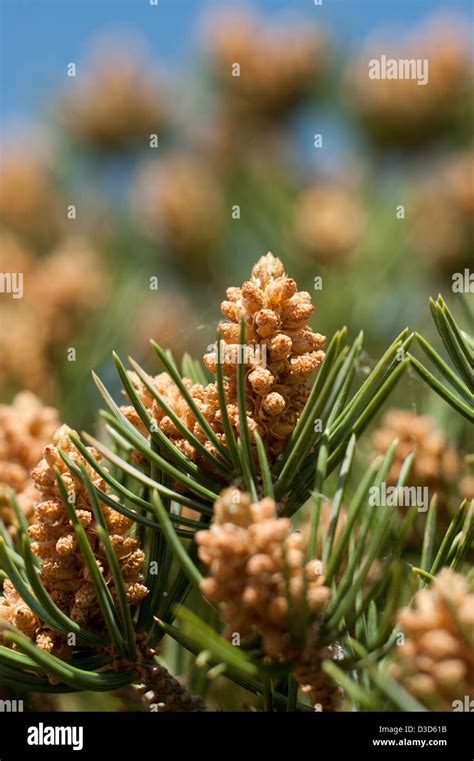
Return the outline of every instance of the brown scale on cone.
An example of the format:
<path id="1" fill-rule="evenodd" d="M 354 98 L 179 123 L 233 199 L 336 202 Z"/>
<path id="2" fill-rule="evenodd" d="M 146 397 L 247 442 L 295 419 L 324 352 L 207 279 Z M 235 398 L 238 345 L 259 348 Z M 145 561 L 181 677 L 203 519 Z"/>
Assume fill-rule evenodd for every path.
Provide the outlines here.
<path id="1" fill-rule="evenodd" d="M 402 609 L 398 614 L 397 620 L 400 628 L 405 635 L 405 642 L 395 650 L 396 661 L 391 668 L 392 676 L 402 683 L 409 692 L 428 707 L 437 710 L 453 710 L 453 701 L 462 700 L 467 696 L 474 699 L 474 594 L 470 593 L 467 581 L 459 574 L 444 567 L 428 587 L 418 592 L 411 607 Z"/>
<path id="2" fill-rule="evenodd" d="M 222 341 L 218 356 L 223 366 L 224 388 L 230 422 L 238 437 L 240 429 L 237 388 L 237 369 L 239 360 L 245 362 L 247 422 L 251 438 L 254 431 L 259 431 L 271 462 L 280 454 L 292 433 L 309 395 L 309 379 L 324 360 L 324 337 L 309 327 L 308 320 L 314 311 L 309 293 L 298 291 L 295 281 L 286 276 L 281 261 L 269 253 L 257 262 L 252 271 L 251 278 L 239 288 L 233 286 L 227 290 L 227 300 L 220 306 L 225 319 L 221 326 Z M 182 452 L 205 468 L 209 466 L 182 435 L 135 373 L 128 373 L 141 400 L 159 427 Z M 148 379 L 186 426 L 212 454 L 217 455 L 215 448 L 200 427 L 180 392 L 165 372 Z M 216 382 L 203 386 L 184 378 L 184 383 L 205 418 L 221 443 L 226 444 L 222 423 Z M 216 373 L 218 353 L 217 347 L 204 356 L 204 363 L 211 372 Z M 124 413 L 134 425 L 148 435 L 132 406 L 123 408 Z M 245 322 L 245 346 L 239 344 L 241 315 Z"/>
<path id="3" fill-rule="evenodd" d="M 334 710 L 340 699 L 339 690 L 322 671 L 320 666 L 322 659 L 330 657 L 329 650 L 318 648 L 316 619 L 323 612 L 331 592 L 325 587 L 321 561 L 315 560 L 305 562 L 303 538 L 300 532 L 294 532 L 289 518 L 277 518 L 274 500 L 267 498 L 253 504 L 250 496 L 233 488 L 225 489 L 215 504 L 214 517 L 210 530 L 199 531 L 196 536 L 201 561 L 209 568 L 210 576 L 202 581 L 201 590 L 211 601 L 224 604 L 222 614 L 227 623 L 226 636 L 238 632 L 242 638 L 256 633 L 261 637 L 263 650 L 274 659 L 295 662 L 295 676 L 303 690 L 309 693 L 314 704 L 320 703 L 325 710 Z M 297 643 L 291 632 L 291 623 L 302 631 L 306 630 L 304 623 L 306 612 L 313 622 L 309 635 L 303 643 Z"/>
<path id="4" fill-rule="evenodd" d="M 96 533 L 95 522 L 85 486 L 67 467 L 59 455 L 58 448 L 62 448 L 77 465 L 84 465 L 85 461 L 74 447 L 69 438 L 70 428 L 63 426 L 55 432 L 52 444 L 45 448 L 43 458 L 32 473 L 32 479 L 40 495 L 29 530 L 33 551 L 41 560 L 40 579 L 46 591 L 58 607 L 81 626 L 93 631 L 102 632 L 104 627 L 99 605 L 84 559 L 77 545 L 74 530 L 67 515 L 54 475 L 54 467 L 59 469 L 68 493 L 73 501 L 77 515 L 84 529 L 101 571 L 114 597 L 115 590 L 103 548 Z M 138 603 L 149 592 L 143 583 L 142 570 L 144 554 L 136 538 L 127 534 L 133 522 L 102 502 L 101 506 L 113 547 L 118 559 L 128 600 L 132 604 Z M 64 643 L 64 638 L 44 625 L 28 607 L 14 588 L 10 581 L 6 579 L 0 599 L 0 616 L 33 639 L 40 648 L 67 658 L 68 650 Z M 90 467 L 85 465 L 93 484 L 107 492 L 107 485 Z M 97 452 L 93 452 L 96 458 L 101 459 Z"/>

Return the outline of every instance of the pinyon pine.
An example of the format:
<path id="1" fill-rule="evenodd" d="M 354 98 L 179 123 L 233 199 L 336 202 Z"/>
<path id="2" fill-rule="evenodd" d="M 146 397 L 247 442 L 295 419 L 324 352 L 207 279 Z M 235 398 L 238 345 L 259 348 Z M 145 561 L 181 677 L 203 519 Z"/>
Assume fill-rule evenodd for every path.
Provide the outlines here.
<path id="1" fill-rule="evenodd" d="M 400 488 L 409 482 L 416 452 L 405 435 L 402 449 L 396 438 L 386 436 L 368 467 L 363 434 L 409 366 L 462 418 L 473 421 L 473 340 L 458 326 L 441 297 L 430 308 L 451 365 L 420 335 L 403 330 L 365 376 L 359 372 L 363 335 L 348 343 L 346 327 L 327 340 L 309 325 L 314 309 L 309 292 L 301 291 L 271 252 L 256 263 L 247 282 L 228 289 L 213 349 L 205 353 L 203 365 L 186 354 L 179 365 L 170 348 L 151 343 L 161 368 L 147 372 L 131 357 L 128 368 L 113 355 L 125 398 L 115 400 L 98 377 L 93 375 L 104 404 L 100 439 L 57 425 L 54 411 L 34 406 L 27 415 L 19 401 L 0 411 L 7 424 L 2 435 L 2 488 L 10 513 L 0 525 L 0 555 L 4 593 L 0 600 L 0 684 L 18 694 L 86 691 L 113 692 L 128 705 L 151 711 L 201 711 L 236 705 L 267 711 L 406 710 L 441 709 L 457 697 L 455 677 L 472 690 L 473 643 L 467 628 L 472 624 L 469 561 L 474 532 L 473 505 L 464 499 L 441 536 L 436 529 L 436 494 L 432 499 L 418 547 L 408 543 L 418 513 L 370 507 L 369 492 L 394 479 Z M 24 509 L 24 486 L 36 490 L 33 510 Z M 439 438 L 428 447 L 430 468 L 436 468 Z M 418 345 L 434 367 L 436 375 L 414 353 Z M 405 633 L 405 644 L 397 650 L 400 629 Z M 18 407 L 15 426 L 9 419 Z"/>

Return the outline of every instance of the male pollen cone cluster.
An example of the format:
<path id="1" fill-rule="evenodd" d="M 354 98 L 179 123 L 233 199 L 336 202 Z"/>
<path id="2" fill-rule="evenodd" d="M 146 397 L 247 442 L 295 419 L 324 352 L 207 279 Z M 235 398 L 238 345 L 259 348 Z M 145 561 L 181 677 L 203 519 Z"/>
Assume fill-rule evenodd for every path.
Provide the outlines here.
<path id="1" fill-rule="evenodd" d="M 32 550 L 41 560 L 40 579 L 48 594 L 60 609 L 81 626 L 99 633 L 105 629 L 98 600 L 83 557 L 76 542 L 75 533 L 68 516 L 55 479 L 54 468 L 59 469 L 69 495 L 73 498 L 77 516 L 84 529 L 99 566 L 112 595 L 116 594 L 107 560 L 95 528 L 95 522 L 85 485 L 67 467 L 59 455 L 58 448 L 63 449 L 77 465 L 85 465 L 92 482 L 103 491 L 108 491 L 107 485 L 85 462 L 68 437 L 71 429 L 63 425 L 54 434 L 53 443 L 45 447 L 43 458 L 31 474 L 41 499 L 36 505 L 32 522 L 28 530 L 32 543 Z M 128 600 L 132 604 L 138 603 L 149 592 L 143 583 L 142 570 L 144 555 L 137 538 L 127 535 L 133 522 L 103 503 L 101 505 L 113 548 L 118 559 Z M 16 591 L 9 579 L 4 581 L 3 594 L 0 598 L 0 616 L 34 640 L 41 649 L 67 659 L 69 650 L 63 636 L 52 630 L 37 618 Z M 100 460 L 100 455 L 94 451 L 94 456 Z"/>
<path id="2" fill-rule="evenodd" d="M 92 56 L 92 66 L 86 78 L 78 81 L 77 86 L 65 96 L 59 106 L 61 120 L 71 133 L 98 150 L 114 150 L 128 147 L 139 139 L 143 140 L 158 132 L 167 120 L 167 116 L 160 87 L 156 77 L 148 72 L 145 64 L 138 55 L 126 51 L 127 40 L 119 48 L 116 43 L 107 41 L 105 45 L 97 49 Z"/>
<path id="3" fill-rule="evenodd" d="M 54 397 L 57 354 L 75 331 L 79 320 L 97 309 L 108 286 L 108 279 L 101 266 L 96 252 L 87 238 L 76 235 L 62 239 L 50 253 L 38 258 L 17 238 L 10 234 L 1 234 L 0 239 L 0 272 L 23 273 L 23 297 L 4 299 L 0 302 L 0 386 L 18 386 L 41 394 L 43 399 Z"/>
<path id="4" fill-rule="evenodd" d="M 236 632 L 243 637 L 257 633 L 261 637 L 264 653 L 282 661 L 290 661 L 295 664 L 294 674 L 303 691 L 309 693 L 314 704 L 318 703 L 326 710 L 334 710 L 340 698 L 339 691 L 321 669 L 321 660 L 330 657 L 329 651 L 317 647 L 317 618 L 323 612 L 331 592 L 324 584 L 321 562 L 315 559 L 305 562 L 303 539 L 301 532 L 293 532 L 290 519 L 277 517 L 275 503 L 269 497 L 253 504 L 250 495 L 228 487 L 215 503 L 213 519 L 210 530 L 199 531 L 196 535 L 200 559 L 209 567 L 210 576 L 202 581 L 201 590 L 211 601 L 224 604 L 222 615 L 228 624 L 226 634 L 229 638 Z M 313 622 L 308 635 L 306 624 L 307 620 Z"/>
<path id="5" fill-rule="evenodd" d="M 8 502 L 8 488 L 14 490 L 20 507 L 28 520 L 32 517 L 34 503 L 40 496 L 30 476 L 30 471 L 40 460 L 43 449 L 50 440 L 60 424 L 56 409 L 43 406 L 37 397 L 26 391 L 16 395 L 11 405 L 0 404 L 0 515 L 5 524 L 13 528 L 14 516 Z"/>
<path id="6" fill-rule="evenodd" d="M 247 423 L 251 438 L 254 431 L 260 433 L 270 460 L 275 459 L 282 451 L 294 428 L 309 394 L 308 380 L 324 359 L 322 348 L 326 337 L 312 331 L 307 322 L 314 310 L 309 293 L 298 291 L 294 280 L 286 276 L 281 261 L 269 253 L 259 260 L 253 268 L 251 278 L 239 288 L 233 286 L 227 290 L 227 299 L 220 306 L 226 320 L 221 324 L 222 344 L 220 349 L 228 416 L 238 436 L 240 428 L 237 389 L 237 369 L 240 356 L 245 365 L 246 385 Z M 205 468 L 209 467 L 207 462 L 182 435 L 134 372 L 130 377 L 143 403 L 161 429 L 182 452 Z M 165 372 L 149 379 L 158 392 L 189 429 L 214 456 L 218 454 L 201 429 L 177 387 Z M 225 443 L 216 382 L 206 386 L 184 379 L 184 383 L 204 416 L 221 442 Z M 217 346 L 214 350 L 204 356 L 204 364 L 215 374 L 218 360 Z M 134 408 L 125 406 L 124 413 L 133 424 L 147 434 Z M 240 346 L 240 322 L 242 316 L 245 322 L 245 346 Z"/>
<path id="7" fill-rule="evenodd" d="M 409 485 L 427 487 L 430 495 L 437 493 L 439 498 L 439 505 L 445 513 L 449 505 L 449 494 L 457 484 L 463 471 L 460 453 L 448 444 L 444 435 L 436 428 L 435 421 L 429 415 L 419 415 L 410 410 L 390 409 L 383 418 L 381 427 L 373 433 L 372 442 L 377 454 L 385 454 L 393 441 L 399 439 L 387 480 L 390 485 L 396 485 L 404 461 L 411 451 L 415 451 L 408 479 Z M 460 482 L 460 497 L 468 496 L 463 490 L 468 488 L 469 477 L 465 477 Z"/>
<path id="8" fill-rule="evenodd" d="M 43 157 L 31 150 L 25 152 L 23 141 L 20 148 L 16 146 L 11 147 L 7 144 L 1 146 L 2 158 L 0 166 L 0 221 L 6 228 L 28 240 L 49 244 L 57 237 L 61 227 L 59 210 L 61 205 L 56 193 L 52 171 Z"/>
<path id="9" fill-rule="evenodd" d="M 408 691 L 432 710 L 453 710 L 453 701 L 464 700 L 465 695 L 474 700 L 474 594 L 470 593 L 466 579 L 448 568 L 443 568 L 429 586 L 416 594 L 412 607 L 402 609 L 398 615 L 398 623 L 405 636 L 405 642 L 396 649 L 396 661 L 391 667 L 391 673 Z"/>
<path id="10" fill-rule="evenodd" d="M 416 146 L 460 124 L 463 108 L 467 108 L 472 87 L 472 70 L 466 20 L 442 16 L 431 19 L 402 45 L 393 45 L 390 41 L 376 40 L 376 44 L 371 43 L 357 61 L 352 62 L 347 72 L 347 87 L 348 97 L 356 114 L 373 139 L 382 146 L 401 144 L 410 147 Z M 390 78 L 370 79 L 368 75 L 368 60 L 379 58 L 381 54 L 396 60 L 428 60 L 428 81 L 420 86 L 416 78 Z"/>
<path id="11" fill-rule="evenodd" d="M 132 209 L 141 227 L 152 237 L 163 238 L 175 257 L 185 263 L 187 267 L 194 266 L 197 275 L 199 269 L 206 271 L 201 258 L 206 255 L 218 238 L 222 228 L 224 212 L 222 195 L 217 179 L 206 162 L 195 155 L 174 154 L 163 161 L 148 161 L 139 168 L 131 199 Z"/>
<path id="12" fill-rule="evenodd" d="M 458 152 L 453 156 L 444 159 L 439 168 L 423 179 L 416 192 L 411 236 L 416 249 L 427 259 L 442 269 L 452 272 L 452 266 L 467 264 L 472 260 L 474 232 L 474 147 Z"/>
<path id="13" fill-rule="evenodd" d="M 282 262 L 269 253 L 258 261 L 252 270 L 251 278 L 239 288 L 228 288 L 227 293 L 228 300 L 221 303 L 221 310 L 225 320 L 220 327 L 224 344 L 221 351 L 224 376 L 229 378 L 228 396 L 234 403 L 230 405 L 231 418 L 237 427 L 238 409 L 234 401 L 237 397 L 237 366 L 242 348 L 239 343 L 241 317 L 245 320 L 245 351 L 249 431 L 258 430 L 267 445 L 267 451 L 274 455 L 279 454 L 293 430 L 309 394 L 307 381 L 326 356 L 321 348 L 325 343 L 325 337 L 312 331 L 307 322 L 314 310 L 309 293 L 298 291 L 296 282 L 285 274 Z M 204 363 L 211 372 L 215 373 L 218 356 L 215 351 L 204 356 Z"/>
<path id="14" fill-rule="evenodd" d="M 325 45 L 321 34 L 299 23 L 290 23 L 269 28 L 254 14 L 240 10 L 223 12 L 213 16 L 212 23 L 208 25 L 205 43 L 211 66 L 223 88 L 223 94 L 231 111 L 244 114 L 254 118 L 265 119 L 284 113 L 308 94 L 325 68 Z M 236 64 L 240 65 L 240 76 L 232 75 Z"/>
<path id="15" fill-rule="evenodd" d="M 294 219 L 295 233 L 303 248 L 319 262 L 330 264 L 337 264 L 347 260 L 359 243 L 366 224 L 366 214 L 360 203 L 347 189 L 328 183 L 320 183 L 307 188 L 298 198 L 295 206 Z"/>

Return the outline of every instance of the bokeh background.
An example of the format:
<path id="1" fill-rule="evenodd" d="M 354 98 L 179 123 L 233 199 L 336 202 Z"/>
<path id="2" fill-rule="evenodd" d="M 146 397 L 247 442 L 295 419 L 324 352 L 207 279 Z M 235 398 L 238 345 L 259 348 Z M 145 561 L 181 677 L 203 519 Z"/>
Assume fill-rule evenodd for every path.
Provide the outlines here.
<path id="1" fill-rule="evenodd" d="M 363 329 L 366 346 L 355 382 L 364 377 L 390 342 L 406 326 L 421 332 L 440 350 L 427 300 L 441 292 L 460 323 L 469 326 L 472 295 L 452 293 L 452 274 L 473 266 L 472 34 L 473 6 L 468 0 L 370 0 L 326 0 L 319 7 L 311 0 L 256 0 L 252 3 L 196 0 L 113 0 L 0 0 L 1 53 L 0 218 L 0 272 L 24 273 L 24 298 L 16 300 L 0 293 L 0 410 L 24 389 L 58 410 L 59 419 L 78 429 L 95 429 L 100 401 L 89 372 L 94 369 L 118 399 L 119 385 L 111 358 L 112 350 L 137 357 L 151 373 L 159 369 L 147 342 L 151 336 L 180 358 L 186 351 L 199 358 L 213 338 L 225 289 L 248 278 L 253 263 L 269 250 L 281 258 L 301 289 L 311 291 L 316 308 L 313 327 L 328 337 L 345 323 L 351 340 Z M 434 474 L 433 489 L 449 488 L 456 507 L 461 477 L 469 480 L 466 453 L 473 453 L 472 430 L 409 371 L 389 401 L 393 408 L 432 416 L 418 422 L 395 411 L 362 446 L 381 451 L 396 434 L 410 450 L 415 427 L 419 431 L 422 465 Z M 372 81 L 367 76 L 368 61 L 382 53 L 398 58 L 429 58 L 429 83 L 423 87 L 412 81 Z M 79 706 L 98 710 L 111 704 L 93 695 Z M 456 469 L 443 472 L 445 453 L 455 452 Z M 61 704 L 65 709 L 79 705 L 66 695 Z M 231 75 L 235 63 L 240 64 L 240 77 Z M 363 466 L 369 451 L 357 454 Z"/>
<path id="2" fill-rule="evenodd" d="M 431 333 L 427 299 L 440 291 L 450 300 L 452 274 L 472 262 L 472 58 L 469 47 L 473 10 L 469 0 L 454 0 L 448 5 L 429 0 L 379 2 L 335 0 L 316 7 L 310 0 L 245 2 L 160 0 L 155 7 L 146 0 L 1 0 L 1 106 L 0 270 L 25 272 L 25 297 L 19 300 L 3 297 L 0 303 L 0 397 L 4 402 L 25 387 L 59 408 L 61 417 L 76 427 L 93 425 L 98 402 L 89 375 L 92 366 L 114 387 L 110 356 L 113 347 L 152 362 L 147 342 L 151 335 L 179 355 L 188 350 L 199 356 L 213 338 L 219 303 L 227 286 L 243 282 L 253 262 L 269 249 L 282 258 L 289 272 L 309 291 L 320 276 L 323 289 L 315 291 L 317 329 L 328 335 L 345 323 L 351 332 L 366 331 L 366 368 L 404 325 Z M 421 88 L 415 81 L 369 81 L 367 61 L 382 52 L 397 57 L 429 57 L 429 84 Z M 426 403 L 417 397 L 418 383 L 402 391 L 405 404 Z M 241 63 L 241 77 L 232 77 L 233 63 Z"/>

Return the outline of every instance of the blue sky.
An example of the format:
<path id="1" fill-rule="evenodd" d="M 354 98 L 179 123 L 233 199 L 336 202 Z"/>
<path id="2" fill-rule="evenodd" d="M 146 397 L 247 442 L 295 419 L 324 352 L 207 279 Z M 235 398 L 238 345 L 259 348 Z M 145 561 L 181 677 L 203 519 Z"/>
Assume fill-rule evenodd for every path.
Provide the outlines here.
<path id="1" fill-rule="evenodd" d="M 0 115 L 6 123 L 41 115 L 45 104 L 45 95 L 63 84 L 66 62 L 84 60 L 84 52 L 92 39 L 110 30 L 133 30 L 147 41 L 153 58 L 184 76 L 186 71 L 185 64 L 196 49 L 196 33 L 201 12 L 213 4 L 213 0 L 159 0 L 157 7 L 150 7 L 149 0 L 0 0 L 1 51 L 0 58 L 0 78 L 1 82 Z M 311 20 L 320 19 L 345 44 L 356 43 L 380 25 L 389 24 L 408 30 L 416 21 L 437 9 L 472 13 L 472 2 L 468 0 L 450 0 L 449 4 L 440 0 L 323 0 L 323 7 L 314 7 L 314 0 L 254 0 L 251 4 L 269 18 L 290 10 Z M 241 0 L 217 0 L 214 4 L 220 7 L 226 4 L 239 7 L 246 4 Z"/>

